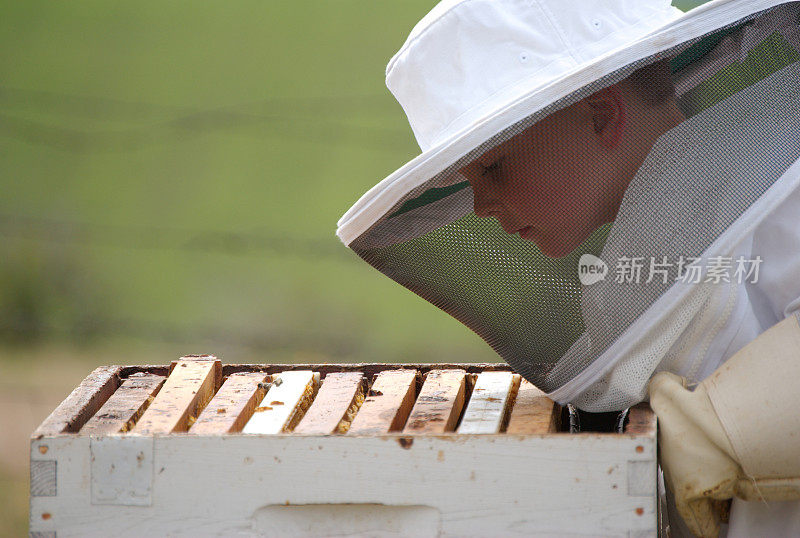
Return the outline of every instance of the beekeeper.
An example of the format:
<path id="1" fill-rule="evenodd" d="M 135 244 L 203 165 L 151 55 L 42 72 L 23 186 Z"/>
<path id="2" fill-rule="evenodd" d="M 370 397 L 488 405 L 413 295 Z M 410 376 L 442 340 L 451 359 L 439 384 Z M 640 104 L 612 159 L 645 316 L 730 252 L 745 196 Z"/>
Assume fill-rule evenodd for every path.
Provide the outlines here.
<path id="1" fill-rule="evenodd" d="M 659 419 L 660 460 L 671 496 L 671 532 L 707 536 L 800 535 L 800 191 L 800 2 L 716 0 L 683 14 L 663 0 L 451 0 L 440 3 L 418 23 L 386 69 L 387 84 L 405 110 L 422 153 L 366 193 L 339 221 L 338 237 L 371 265 L 463 322 L 488 342 L 513 368 L 555 400 L 591 411 L 620 410 L 648 398 Z M 729 526 L 720 523 L 720 505 L 733 497 Z"/>

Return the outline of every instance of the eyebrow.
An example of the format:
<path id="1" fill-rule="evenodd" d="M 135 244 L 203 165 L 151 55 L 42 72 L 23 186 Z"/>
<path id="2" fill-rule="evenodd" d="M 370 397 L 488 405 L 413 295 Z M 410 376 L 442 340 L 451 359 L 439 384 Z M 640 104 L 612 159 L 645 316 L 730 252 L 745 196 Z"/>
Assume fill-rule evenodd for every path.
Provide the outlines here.
<path id="1" fill-rule="evenodd" d="M 495 171 L 499 168 L 500 164 L 504 157 L 497 157 L 492 163 L 488 165 L 484 165 L 478 161 L 478 163 L 483 169 L 481 173 L 483 177 L 484 176 L 491 172 Z"/>

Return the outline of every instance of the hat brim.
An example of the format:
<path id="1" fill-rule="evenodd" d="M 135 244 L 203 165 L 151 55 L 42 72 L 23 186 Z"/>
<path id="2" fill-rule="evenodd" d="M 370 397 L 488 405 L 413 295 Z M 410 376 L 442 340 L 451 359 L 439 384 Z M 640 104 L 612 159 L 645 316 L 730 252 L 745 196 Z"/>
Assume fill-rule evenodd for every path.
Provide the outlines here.
<path id="1" fill-rule="evenodd" d="M 575 68 L 545 86 L 538 87 L 512 100 L 499 102 L 493 112 L 436 146 L 420 154 L 366 192 L 338 221 L 337 235 L 344 244 L 349 246 L 383 218 L 394 213 L 409 197 L 409 193 L 423 191 L 426 184 L 490 139 L 524 121 L 536 121 L 589 95 L 600 89 L 620 81 L 636 69 L 663 58 L 679 54 L 707 36 L 731 26 L 738 25 L 766 10 L 789 2 L 785 0 L 714 0 L 687 12 L 666 25 L 631 43 Z"/>

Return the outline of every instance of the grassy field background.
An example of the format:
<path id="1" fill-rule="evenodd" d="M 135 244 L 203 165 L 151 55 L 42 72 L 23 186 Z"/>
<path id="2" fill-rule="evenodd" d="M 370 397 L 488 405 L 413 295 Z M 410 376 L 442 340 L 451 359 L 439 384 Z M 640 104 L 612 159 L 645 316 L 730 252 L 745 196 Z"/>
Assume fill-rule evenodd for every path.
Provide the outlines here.
<path id="1" fill-rule="evenodd" d="M 430 0 L 373 3 L 365 0 L 241 2 L 16 2 L 1 0 L 0 9 L 0 423 L 0 536 L 27 534 L 27 435 L 95 365 L 118 363 L 165 363 L 185 353 L 214 353 L 227 362 L 375 362 L 498 361 L 498 357 L 466 328 L 362 263 L 335 238 L 335 221 L 363 192 L 419 152 L 402 110 L 383 85 L 384 66 L 416 22 L 435 4 Z"/>

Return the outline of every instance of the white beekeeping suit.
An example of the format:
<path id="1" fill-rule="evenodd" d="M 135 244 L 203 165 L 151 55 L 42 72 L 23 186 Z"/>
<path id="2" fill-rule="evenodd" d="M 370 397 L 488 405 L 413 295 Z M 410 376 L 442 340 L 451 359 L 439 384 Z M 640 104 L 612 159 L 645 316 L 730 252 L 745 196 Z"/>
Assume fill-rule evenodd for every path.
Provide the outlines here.
<path id="1" fill-rule="evenodd" d="M 620 410 L 648 398 L 659 417 L 661 462 L 675 501 L 673 531 L 715 536 L 720 528 L 711 507 L 735 496 L 729 535 L 800 534 L 800 446 L 796 383 L 800 376 L 800 325 L 794 315 L 800 305 L 800 156 L 800 3 L 762 0 L 716 0 L 683 14 L 664 0 L 444 0 L 421 20 L 386 68 L 387 85 L 404 108 L 422 153 L 367 192 L 339 221 L 338 237 L 367 262 L 470 327 L 519 373 L 556 400 L 590 411 Z M 640 157 L 618 149 L 623 139 L 633 148 L 665 115 L 626 131 L 626 111 L 653 115 L 652 108 L 619 91 L 645 69 L 666 63 L 678 113 Z M 741 384 L 751 368 L 753 386 Z"/>
<path id="2" fill-rule="evenodd" d="M 730 357 L 778 323 L 800 313 L 800 205 L 800 191 L 795 191 L 777 207 L 751 232 L 743 236 L 737 252 L 747 260 L 761 260 L 757 282 L 734 283 L 728 290 L 719 289 L 717 295 L 708 298 L 708 303 L 718 307 L 705 309 L 704 314 L 694 318 L 694 325 L 690 336 L 677 342 L 669 355 L 676 363 L 659 365 L 660 370 L 673 372 L 700 381 L 705 379 Z M 800 536 L 800 501 L 763 502 L 734 499 L 730 512 L 730 524 L 722 526 L 722 535 L 730 537 L 775 536 Z M 669 506 L 671 537 L 692 536 L 691 532 L 677 515 L 673 499 L 671 494 Z M 687 340 L 705 340 L 706 348 L 701 361 L 681 362 L 687 355 L 682 353 L 691 345 Z M 761 420 L 770 421 L 774 413 L 797 413 L 792 409 L 770 409 L 752 410 L 761 416 Z"/>

